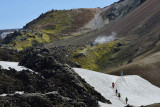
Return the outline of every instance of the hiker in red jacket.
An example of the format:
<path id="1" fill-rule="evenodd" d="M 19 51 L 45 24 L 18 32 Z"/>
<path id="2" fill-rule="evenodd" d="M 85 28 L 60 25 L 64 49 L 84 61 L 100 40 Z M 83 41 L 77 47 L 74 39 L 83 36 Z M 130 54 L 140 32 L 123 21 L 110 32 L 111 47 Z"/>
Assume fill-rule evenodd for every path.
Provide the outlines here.
<path id="1" fill-rule="evenodd" d="M 112 83 L 112 87 L 114 88 L 114 84 L 115 85 L 113 81 Z"/>

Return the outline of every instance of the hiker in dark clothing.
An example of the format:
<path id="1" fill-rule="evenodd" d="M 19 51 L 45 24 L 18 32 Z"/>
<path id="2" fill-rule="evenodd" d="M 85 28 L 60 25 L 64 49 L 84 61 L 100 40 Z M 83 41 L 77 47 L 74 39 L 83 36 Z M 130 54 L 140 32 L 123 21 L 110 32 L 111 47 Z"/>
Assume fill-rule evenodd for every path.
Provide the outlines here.
<path id="1" fill-rule="evenodd" d="M 113 81 L 112 86 L 114 89 L 114 83 Z"/>
<path id="2" fill-rule="evenodd" d="M 119 92 L 118 94 L 119 100 L 121 96 Z"/>
<path id="3" fill-rule="evenodd" d="M 116 88 L 116 97 L 118 94 L 118 90 Z"/>
<path id="4" fill-rule="evenodd" d="M 127 96 L 125 99 L 127 105 L 128 100 Z"/>

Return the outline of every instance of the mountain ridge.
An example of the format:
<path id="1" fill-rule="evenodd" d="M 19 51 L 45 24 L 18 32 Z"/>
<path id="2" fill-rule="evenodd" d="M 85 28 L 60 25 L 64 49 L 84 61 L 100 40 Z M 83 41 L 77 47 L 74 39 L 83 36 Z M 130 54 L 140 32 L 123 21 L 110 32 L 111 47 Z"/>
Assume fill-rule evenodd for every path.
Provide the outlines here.
<path id="1" fill-rule="evenodd" d="M 127 0 L 122 1 L 118 2 L 116 2 L 110 6 L 103 8 L 85 8 L 66 10 L 51 10 L 44 14 L 41 14 L 40 16 L 24 26 L 23 30 L 27 30 L 25 31 L 28 32 L 29 37 L 24 34 L 26 33 L 20 33 L 23 35 L 18 35 L 11 41 L 8 46 L 14 48 L 12 49 L 22 50 L 23 48 L 27 48 L 32 46 L 36 44 L 36 45 L 49 43 L 52 42 L 70 38 L 88 33 L 102 28 L 107 25 L 111 22 L 115 20 L 118 20 L 122 18 L 130 12 L 140 5 L 141 5 L 143 0 L 131 0 L 133 1 Z M 37 37 L 34 32 L 40 33 L 41 35 L 45 35 L 45 37 Z M 5 41 L 9 41 L 8 39 L 12 38 L 11 34 Z M 21 41 L 19 41 L 19 39 L 21 40 L 21 38 L 25 38 Z M 31 38 L 29 39 L 30 36 L 33 36 L 32 40 Z M 49 38 L 48 40 L 44 40 L 45 38 Z M 24 45 L 23 41 L 24 42 L 26 43 Z M 24 46 L 22 48 L 21 44 L 22 45 Z M 25 45 L 28 44 L 30 45 Z"/>

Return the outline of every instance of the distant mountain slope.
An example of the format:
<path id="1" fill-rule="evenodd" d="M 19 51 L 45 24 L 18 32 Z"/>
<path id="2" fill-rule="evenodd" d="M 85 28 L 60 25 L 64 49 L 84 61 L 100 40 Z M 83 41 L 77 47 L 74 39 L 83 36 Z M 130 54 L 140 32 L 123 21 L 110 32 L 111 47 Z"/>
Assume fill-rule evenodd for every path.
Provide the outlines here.
<path id="1" fill-rule="evenodd" d="M 88 31 L 97 29 L 102 27 L 107 24 L 112 20 L 120 19 L 124 16 L 126 15 L 147 0 L 120 0 L 119 2 L 115 3 L 110 6 L 103 8 L 83 8 L 79 9 L 63 10 L 51 10 L 44 14 L 42 14 L 36 19 L 30 22 L 24 26 L 24 29 L 36 30 L 45 32 L 46 33 L 58 36 L 71 35 L 73 34 L 71 33 L 80 32 L 77 34 L 81 34 Z"/>
<path id="2" fill-rule="evenodd" d="M 71 38 L 56 42 L 52 43 L 53 44 L 48 45 L 49 47 L 56 46 L 56 47 L 61 46 L 78 45 L 76 46 L 83 45 L 88 45 L 93 41 L 99 36 L 109 36 L 113 32 L 117 33 L 116 39 L 119 39 L 120 43 L 126 42 L 123 44 L 123 48 L 113 47 L 110 47 L 110 49 L 108 52 L 108 47 L 104 48 L 105 44 L 100 48 L 95 51 L 91 54 L 90 55 L 90 50 L 92 51 L 92 47 L 89 51 L 86 51 L 86 55 L 80 54 L 76 61 L 82 64 L 82 67 L 84 67 L 87 69 L 94 69 L 93 65 L 99 65 L 95 62 L 92 60 L 97 58 L 98 59 L 102 54 L 99 52 L 106 51 L 106 54 L 103 54 L 103 58 L 99 62 L 103 61 L 102 65 L 100 66 L 103 67 L 97 71 L 109 72 L 109 70 L 111 74 L 114 74 L 119 75 L 119 70 L 124 70 L 125 73 L 129 75 L 137 75 L 137 74 L 146 79 L 152 83 L 157 86 L 160 86 L 160 78 L 159 80 L 160 74 L 159 70 L 160 68 L 159 58 L 160 36 L 160 1 L 158 0 L 146 0 L 145 2 L 135 9 L 126 15 L 119 19 L 112 20 L 106 25 L 100 29 L 97 30 L 86 34 Z M 84 61 L 87 62 L 89 57 L 93 57 L 91 58 L 91 62 L 88 64 L 82 62 Z M 82 53 L 81 52 L 80 50 L 84 51 L 86 47 L 82 48 L 79 48 L 78 53 Z M 114 48 L 118 48 L 118 51 L 114 51 Z M 115 42 L 116 41 L 112 41 L 108 46 L 111 46 L 109 45 Z M 91 64 L 91 66 L 86 68 L 89 64 Z M 106 13 L 107 15 L 107 11 L 106 9 Z M 123 2 L 122 0 L 121 3 Z M 111 54 L 110 52 L 111 49 Z M 82 60 L 77 60 L 80 59 Z"/>
<path id="3" fill-rule="evenodd" d="M 160 30 L 159 32 L 160 26 L 160 2 L 157 0 L 147 0 L 146 2 L 137 8 L 119 21 L 115 22 L 108 27 L 106 27 L 106 31 L 102 33 L 104 34 L 102 35 L 106 35 L 113 31 L 117 33 L 117 38 L 123 38 L 124 41 L 128 41 L 129 43 L 128 47 L 127 47 L 117 55 L 118 56 L 113 59 L 119 59 L 121 62 L 120 66 L 126 58 L 126 60 L 131 60 L 140 55 L 150 50 L 155 47 L 160 38 Z M 113 61 L 109 63 L 115 63 Z M 127 64 L 127 61 L 126 62 Z"/>
<path id="4" fill-rule="evenodd" d="M 119 54 L 116 58 L 120 57 L 121 55 L 121 61 L 128 57 L 128 58 L 132 59 L 128 62 L 133 62 L 129 64 L 125 63 L 122 63 L 121 67 L 112 71 L 115 71 L 110 74 L 114 74 L 118 75 L 120 70 L 125 70 L 123 71 L 127 74 L 133 74 L 133 75 L 137 74 L 145 78 L 154 84 L 158 86 L 160 86 L 160 82 L 159 76 L 160 78 L 159 65 L 159 59 L 160 33 L 160 4 L 159 0 L 147 0 L 146 2 L 125 17 L 109 29 L 107 30 L 116 30 L 120 39 L 121 37 L 126 38 L 123 40 L 127 40 L 131 41 L 131 44 Z"/>
<path id="5" fill-rule="evenodd" d="M 27 24 L 23 29 L 15 33 L 8 36 L 3 42 L 5 44 L 4 47 L 7 47 L 12 48 L 18 50 L 22 50 L 29 47 L 40 45 L 63 39 L 70 38 L 74 36 L 76 36 L 82 33 L 91 31 L 95 29 L 96 28 L 92 29 L 92 25 L 90 28 L 83 28 L 82 26 L 86 25 L 90 21 L 95 18 L 95 14 L 97 14 L 100 10 L 99 8 L 87 9 L 83 9 L 62 10 L 53 10 L 41 15 L 36 19 Z"/>
<path id="6" fill-rule="evenodd" d="M 2 42 L 6 44 L 5 47 L 14 48 L 12 49 L 22 50 L 22 49 L 34 46 L 46 44 L 51 42 L 55 43 L 55 41 L 62 40 L 67 40 L 67 46 L 68 45 L 76 45 L 77 41 L 79 44 L 87 44 L 96 37 L 102 32 L 104 32 L 103 28 L 102 30 L 101 30 L 97 33 L 95 33 L 95 30 L 98 30 L 107 25 L 107 26 L 111 23 L 115 21 L 119 20 L 135 9 L 137 7 L 142 4 L 143 1 L 146 1 L 144 0 L 122 0 L 120 1 L 115 3 L 110 6 L 108 6 L 104 8 L 83 8 L 79 9 L 63 10 L 52 10 L 40 15 L 38 18 L 30 22 L 24 26 L 24 29 L 20 31 L 19 32 L 20 35 L 10 35 Z M 81 38 L 82 39 L 76 40 L 74 40 L 74 36 L 77 39 L 77 36 Z M 55 45 L 51 43 L 50 45 L 49 43 L 49 47 L 53 47 Z M 44 38 L 43 36 L 41 37 L 37 36 L 37 34 L 44 35 Z M 66 44 L 59 44 L 62 45 L 66 45 Z M 58 45 L 59 46 L 60 45 L 56 43 L 56 45 Z M 93 33 L 88 33 L 91 32 Z"/>
<path id="7" fill-rule="evenodd" d="M 74 32 L 78 31 L 78 30 L 92 19 L 93 19 L 95 14 L 97 13 L 99 9 L 88 9 L 82 8 L 84 9 L 80 9 L 62 10 L 52 10 L 46 13 L 41 15 L 36 19 L 32 21 L 24 26 L 24 29 L 26 29 L 42 31 L 49 34 L 59 36 L 65 36 L 69 35 L 70 36 L 72 32 Z"/>

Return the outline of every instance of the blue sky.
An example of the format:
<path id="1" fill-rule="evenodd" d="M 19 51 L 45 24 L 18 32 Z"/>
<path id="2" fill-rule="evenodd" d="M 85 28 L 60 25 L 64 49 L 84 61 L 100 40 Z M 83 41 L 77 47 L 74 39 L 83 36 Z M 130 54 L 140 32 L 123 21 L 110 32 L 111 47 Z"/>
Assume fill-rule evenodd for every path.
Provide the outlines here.
<path id="1" fill-rule="evenodd" d="M 109 5 L 119 0 L 0 0 L 0 5 L 1 3 L 0 10 L 0 29 L 8 29 L 17 28 L 21 28 L 27 23 L 38 17 L 41 13 L 44 13 L 52 9 L 66 9 L 83 8 L 89 8 L 104 7 Z"/>

